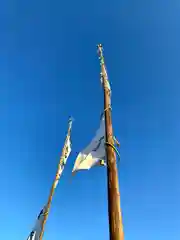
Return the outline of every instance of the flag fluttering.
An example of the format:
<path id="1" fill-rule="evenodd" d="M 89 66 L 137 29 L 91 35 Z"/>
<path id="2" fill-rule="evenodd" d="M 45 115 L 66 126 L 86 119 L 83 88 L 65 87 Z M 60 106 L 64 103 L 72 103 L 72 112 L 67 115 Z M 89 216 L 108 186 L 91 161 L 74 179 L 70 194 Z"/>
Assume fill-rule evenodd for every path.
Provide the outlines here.
<path id="1" fill-rule="evenodd" d="M 65 149 L 64 154 L 63 153 L 60 161 L 60 165 L 57 173 L 56 179 L 54 184 L 54 188 L 56 188 L 59 181 L 61 175 L 63 171 L 68 158 L 70 154 L 72 149 L 71 148 L 71 142 L 70 135 L 71 134 L 67 135 L 67 137 L 64 149 Z"/>
<path id="2" fill-rule="evenodd" d="M 46 212 L 46 205 L 41 211 L 38 216 L 38 217 L 36 221 L 36 223 L 30 234 L 27 239 L 28 240 L 39 240 L 40 234 L 42 230 L 42 224 L 44 220 Z"/>
<path id="3" fill-rule="evenodd" d="M 73 170 L 73 173 L 79 170 L 87 170 L 96 165 L 106 166 L 105 159 L 105 123 L 104 116 L 101 121 L 100 127 L 96 133 L 95 137 L 93 139 L 89 145 L 83 150 L 79 153 L 76 159 Z"/>

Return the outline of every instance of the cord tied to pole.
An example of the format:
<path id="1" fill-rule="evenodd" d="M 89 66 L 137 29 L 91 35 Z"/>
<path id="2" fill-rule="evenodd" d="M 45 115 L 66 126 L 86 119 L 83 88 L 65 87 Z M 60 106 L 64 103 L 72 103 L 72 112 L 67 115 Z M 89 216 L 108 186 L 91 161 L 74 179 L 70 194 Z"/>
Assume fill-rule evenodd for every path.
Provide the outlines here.
<path id="1" fill-rule="evenodd" d="M 107 145 L 112 147 L 113 149 L 116 153 L 119 159 L 120 162 L 120 154 L 116 147 L 112 144 L 108 142 L 105 142 L 106 147 Z"/>

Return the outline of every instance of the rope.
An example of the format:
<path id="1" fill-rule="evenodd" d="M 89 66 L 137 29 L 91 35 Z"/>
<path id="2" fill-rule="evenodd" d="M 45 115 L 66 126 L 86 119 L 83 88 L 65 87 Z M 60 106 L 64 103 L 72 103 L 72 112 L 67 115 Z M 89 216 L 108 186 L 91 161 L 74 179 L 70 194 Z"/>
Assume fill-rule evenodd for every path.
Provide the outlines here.
<path id="1" fill-rule="evenodd" d="M 43 215 L 44 216 L 48 215 L 49 211 L 49 209 L 46 209 L 48 210 L 44 212 Z"/>
<path id="2" fill-rule="evenodd" d="M 120 161 L 120 154 L 116 147 L 112 144 L 108 142 L 105 142 L 105 144 L 111 146 L 118 156 L 118 157 Z"/>
<path id="3" fill-rule="evenodd" d="M 103 112 L 100 117 L 101 120 L 102 118 L 103 117 L 105 112 L 110 109 L 112 112 L 112 108 L 109 104 L 109 108 L 108 106 L 107 108 L 103 110 Z"/>
<path id="4" fill-rule="evenodd" d="M 112 108 L 109 104 L 109 108 L 108 106 L 105 110 L 104 108 L 103 115 L 104 113 L 104 112 L 108 110 L 108 109 L 112 110 Z"/>

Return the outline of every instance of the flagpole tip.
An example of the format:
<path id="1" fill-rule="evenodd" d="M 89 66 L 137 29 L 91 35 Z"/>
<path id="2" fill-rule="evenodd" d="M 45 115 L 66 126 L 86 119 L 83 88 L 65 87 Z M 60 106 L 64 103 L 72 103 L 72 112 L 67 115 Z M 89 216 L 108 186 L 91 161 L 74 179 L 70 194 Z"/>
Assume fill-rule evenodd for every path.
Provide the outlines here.
<path id="1" fill-rule="evenodd" d="M 71 116 L 70 115 L 68 122 L 73 122 L 74 120 L 75 119 Z"/>
<path id="2" fill-rule="evenodd" d="M 102 48 L 102 44 L 97 44 L 97 48 Z"/>
<path id="3" fill-rule="evenodd" d="M 103 52 L 103 48 L 102 44 L 97 44 L 97 51 L 99 56 L 102 56 Z"/>

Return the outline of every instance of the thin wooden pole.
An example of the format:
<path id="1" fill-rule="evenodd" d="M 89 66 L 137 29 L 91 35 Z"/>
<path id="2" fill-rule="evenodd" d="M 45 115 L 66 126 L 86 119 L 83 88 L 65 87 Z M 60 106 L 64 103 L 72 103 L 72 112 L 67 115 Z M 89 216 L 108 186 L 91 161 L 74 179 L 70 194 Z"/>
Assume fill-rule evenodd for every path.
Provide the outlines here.
<path id="1" fill-rule="evenodd" d="M 116 156 L 113 148 L 112 147 L 114 144 L 113 131 L 111 115 L 111 91 L 109 87 L 109 83 L 103 55 L 103 49 L 101 44 L 99 44 L 98 47 L 98 53 L 100 61 L 101 67 L 101 72 L 102 82 L 104 90 L 104 108 L 105 120 L 106 142 L 107 142 L 106 149 L 107 165 L 108 197 L 108 206 L 109 220 L 109 224 L 110 240 L 124 240 L 123 226 L 122 221 L 122 217 L 120 203 L 120 196 L 118 179 L 118 175 L 116 163 Z"/>
<path id="2" fill-rule="evenodd" d="M 64 146 L 62 150 L 62 154 L 59 162 L 57 170 L 56 175 L 51 188 L 48 200 L 46 207 L 46 213 L 43 220 L 42 225 L 42 230 L 40 235 L 39 240 L 42 240 L 44 234 L 44 230 L 46 222 L 48 217 L 51 204 L 52 200 L 56 187 L 58 181 L 60 177 L 59 174 L 60 168 L 61 168 L 64 161 L 64 156 L 65 158 L 67 144 L 68 138 L 70 138 L 71 131 L 72 127 L 72 119 L 70 118 L 69 120 L 68 131 L 65 141 L 65 142 Z"/>

